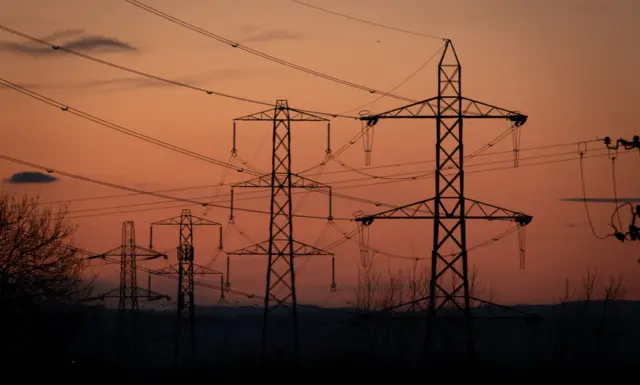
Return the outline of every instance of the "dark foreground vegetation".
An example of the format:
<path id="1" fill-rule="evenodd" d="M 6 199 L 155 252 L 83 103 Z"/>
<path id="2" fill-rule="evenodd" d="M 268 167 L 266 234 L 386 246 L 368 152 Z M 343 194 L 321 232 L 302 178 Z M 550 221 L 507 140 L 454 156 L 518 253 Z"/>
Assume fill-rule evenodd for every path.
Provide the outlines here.
<path id="1" fill-rule="evenodd" d="M 589 271 L 575 290 L 567 284 L 566 292 L 555 305 L 517 306 L 510 310 L 473 300 L 475 360 L 467 362 L 463 351 L 445 351 L 446 346 L 458 346 L 443 340 L 445 334 L 436 334 L 434 340 L 442 344 L 426 360 L 424 354 L 426 323 L 423 302 L 415 300 L 424 296 L 428 277 L 393 273 L 384 279 L 369 263 L 363 272 L 348 308 L 299 307 L 301 359 L 298 366 L 260 367 L 262 309 L 253 307 L 219 306 L 197 308 L 197 356 L 191 367 L 185 354 L 176 367 L 174 357 L 175 310 L 139 310 L 134 337 L 131 318 L 119 323 L 117 309 L 90 305 L 83 300 L 92 295 L 92 283 L 83 278 L 83 259 L 70 245 L 74 229 L 64 219 L 64 212 L 40 211 L 34 199 L 17 200 L 2 194 L 0 204 L 0 382 L 7 383 L 37 380 L 89 383 L 133 380 L 138 383 L 179 383 L 190 380 L 199 380 L 209 383 L 282 382 L 398 380 L 426 381 L 443 379 L 455 383 L 464 378 L 488 379 L 511 383 L 606 378 L 609 382 L 616 378 L 635 379 L 635 372 L 640 366 L 640 301 L 623 301 L 624 289 L 621 281 L 610 278 L 604 285 L 595 272 Z M 471 293 L 491 297 L 479 289 L 474 274 Z M 450 319 L 441 324 L 455 328 L 460 320 Z M 398 306 L 413 301 L 415 305 Z"/>
<path id="2" fill-rule="evenodd" d="M 169 311 L 140 311 L 136 350 L 129 335 L 127 350 L 122 361 L 118 360 L 116 311 L 97 307 L 69 307 L 42 309 L 18 316 L 4 317 L 2 346 L 7 355 L 2 364 L 20 371 L 27 377 L 45 375 L 49 378 L 80 379 L 85 375 L 97 376 L 97 380 L 120 375 L 150 377 L 165 380 L 184 371 L 195 378 L 207 378 L 244 380 L 260 375 L 259 357 L 261 316 L 260 310 L 228 307 L 201 308 L 198 315 L 197 362 L 191 371 L 184 360 L 180 371 L 174 366 L 173 345 L 175 314 Z M 545 317 L 538 320 L 517 318 L 475 319 L 476 352 L 477 361 L 473 367 L 463 362 L 464 354 L 448 357 L 443 351 L 430 361 L 436 374 L 511 377 L 524 380 L 532 376 L 565 372 L 574 376 L 605 374 L 610 377 L 634 370 L 640 362 L 640 302 L 630 301 L 580 301 L 554 306 L 531 306 L 519 308 Z M 354 315 L 352 309 L 307 309 L 301 318 L 301 362 L 299 367 L 269 371 L 282 379 L 301 379 L 309 376 L 336 380 L 350 373 L 360 379 L 391 375 L 395 378 L 427 375 L 422 352 L 426 319 L 418 315 L 404 314 L 370 316 Z M 491 309 L 476 309 L 476 316 L 495 315 Z M 307 374 L 296 375 L 304 368 Z"/>

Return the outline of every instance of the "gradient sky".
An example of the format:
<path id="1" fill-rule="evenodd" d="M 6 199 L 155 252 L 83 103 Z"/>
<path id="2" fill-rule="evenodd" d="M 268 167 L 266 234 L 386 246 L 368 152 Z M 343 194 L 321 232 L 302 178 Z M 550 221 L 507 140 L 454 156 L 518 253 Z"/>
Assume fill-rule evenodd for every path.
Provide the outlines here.
<path id="1" fill-rule="evenodd" d="M 379 23 L 452 39 L 463 67 L 464 96 L 528 114 L 529 120 L 522 130 L 522 148 L 591 140 L 606 136 L 629 139 L 639 132 L 634 114 L 640 95 L 640 53 L 634 48 L 640 35 L 640 3 L 632 0 L 543 0 L 429 1 L 407 0 L 308 1 L 313 4 Z M 339 113 L 357 108 L 378 96 L 283 67 L 190 31 L 122 1 L 44 0 L 0 1 L 0 24 L 60 44 L 82 37 L 89 37 L 75 48 L 90 55 L 143 71 L 234 95 L 271 102 L 286 98 L 292 107 Z M 515 233 L 470 254 L 471 263 L 478 268 L 481 284 L 491 287 L 498 303 L 549 303 L 562 294 L 566 277 L 576 286 L 588 268 L 598 268 L 603 275 L 623 276 L 630 298 L 640 298 L 640 244 L 596 239 L 591 232 L 582 203 L 560 200 L 582 196 L 578 161 L 473 173 L 468 169 L 466 196 L 532 215 L 535 219 L 527 229 L 527 265 L 520 271 Z M 266 108 L 159 83 L 59 52 L 39 51 L 25 39 L 1 31 L 0 77 L 90 114 L 223 161 L 230 158 L 233 119 Z M 221 36 L 291 62 L 380 90 L 391 90 L 440 48 L 443 42 L 371 26 L 324 13 L 286 0 L 181 1 L 147 0 L 147 4 Z M 222 168 L 148 144 L 74 116 L 3 87 L 0 91 L 2 122 L 1 153 L 63 171 L 148 190 L 217 184 L 224 173 Z M 122 220 L 135 220 L 139 245 L 148 246 L 148 223 L 181 214 L 178 202 L 161 205 L 77 212 L 78 244 L 97 253 L 118 246 Z M 329 293 L 330 260 L 316 256 L 297 271 L 298 301 L 336 305 L 351 297 L 359 260 L 357 243 L 348 242 L 336 248 L 338 293 Z M 383 121 L 376 126 L 372 166 L 434 159 L 435 124 L 425 121 Z M 372 246 L 403 256 L 430 255 L 432 226 L 429 221 L 377 221 L 371 229 Z M 399 205 L 433 196 L 433 178 L 375 186 L 347 188 L 367 181 L 334 184 L 336 192 Z M 45 184 L 2 184 L 3 189 L 20 193 L 39 193 L 43 202 L 127 193 L 59 176 L 59 181 Z M 297 171 L 319 163 L 324 157 L 326 132 L 323 124 L 293 125 L 293 165 Z M 266 173 L 270 166 L 270 122 L 238 124 L 238 153 Z M 233 261 L 232 280 L 235 289 L 262 294 L 266 256 Z M 587 192 L 592 197 L 613 197 L 611 162 L 606 156 L 584 160 Z M 619 197 L 639 198 L 638 152 L 621 155 L 615 164 Z M 394 93 L 417 100 L 436 96 L 436 59 Z M 472 153 L 509 127 L 504 121 L 466 123 L 465 152 Z M 267 240 L 268 216 L 236 212 L 236 222 L 255 241 Z M 144 196 L 72 202 L 70 211 L 155 202 L 155 197 Z M 196 229 L 196 259 L 207 265 L 215 251 L 217 231 Z M 339 119 L 332 122 L 332 147 L 337 150 L 361 129 L 358 121 Z M 467 242 L 473 246 L 509 228 L 505 223 L 470 223 Z M 312 244 L 326 225 L 320 220 L 296 219 L 295 238 Z M 594 203 L 589 206 L 597 233 L 606 234 L 614 203 Z M 375 206 L 335 198 L 334 216 L 349 217 L 356 211 L 379 212 Z M 154 247 L 163 251 L 176 247 L 177 227 L 156 230 Z M 524 164 L 578 155 L 576 145 L 522 153 L 522 158 L 574 151 L 566 155 L 520 162 Z M 325 216 L 327 197 L 311 195 L 298 213 Z M 326 183 L 363 177 L 343 169 L 333 163 L 319 179 Z M 365 167 L 361 141 L 339 158 L 352 167 Z M 379 269 L 411 269 L 412 261 L 377 256 Z M 432 164 L 369 171 L 374 174 L 425 173 Z M 374 113 L 400 106 L 403 102 L 386 98 L 366 107 Z M 248 241 L 232 230 L 224 245 L 227 251 L 248 245 Z M 0 160 L 0 178 L 30 169 Z M 215 187 L 170 193 L 182 197 L 213 196 Z M 508 153 L 471 159 L 466 165 L 511 159 Z M 268 199 L 237 202 L 237 206 L 268 210 Z M 207 217 L 226 224 L 229 210 L 213 208 Z M 109 284 L 117 285 L 115 268 L 96 269 Z M 331 228 L 317 244 L 323 246 L 341 237 Z M 225 182 L 243 181 L 250 176 L 231 171 Z M 510 136 L 489 151 L 511 150 Z M 94 214 L 152 208 L 156 210 L 85 217 Z M 201 301 L 215 301 L 217 293 L 199 291 Z M 350 232 L 356 223 L 342 221 L 337 224 Z M 603 143 L 589 143 L 588 151 L 603 149 Z M 223 256 L 210 266 L 224 270 Z M 202 207 L 191 207 L 195 215 L 202 216 Z M 230 191 L 225 186 L 221 191 L 223 201 Z M 161 268 L 161 261 L 146 265 Z M 173 286 L 158 286 L 173 293 Z"/>

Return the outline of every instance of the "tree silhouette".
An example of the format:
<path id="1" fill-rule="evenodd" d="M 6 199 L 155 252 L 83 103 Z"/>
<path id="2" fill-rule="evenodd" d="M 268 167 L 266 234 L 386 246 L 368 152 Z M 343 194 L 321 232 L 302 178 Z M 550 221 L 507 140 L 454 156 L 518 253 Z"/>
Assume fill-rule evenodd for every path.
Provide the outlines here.
<path id="1" fill-rule="evenodd" d="M 54 212 L 50 206 L 42 206 L 38 204 L 39 197 L 25 195 L 20 198 L 2 191 L 0 197 L 0 306 L 5 311 L 13 311 L 36 306 L 75 302 L 88 295 L 92 282 L 83 280 L 82 275 L 85 265 L 82 257 L 72 245 L 72 238 L 76 228 L 65 218 L 66 207 Z"/>

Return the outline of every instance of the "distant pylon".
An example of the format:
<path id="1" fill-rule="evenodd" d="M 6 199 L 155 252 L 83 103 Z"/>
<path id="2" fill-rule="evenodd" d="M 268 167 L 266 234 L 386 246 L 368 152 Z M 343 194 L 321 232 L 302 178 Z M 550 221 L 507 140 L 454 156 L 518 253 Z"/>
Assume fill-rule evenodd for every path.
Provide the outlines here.
<path id="1" fill-rule="evenodd" d="M 221 289 L 221 297 L 224 298 L 223 277 L 221 272 L 195 264 L 193 226 L 220 226 L 220 237 L 218 249 L 222 250 L 222 225 L 217 222 L 193 216 L 190 209 L 183 209 L 180 216 L 151 223 L 150 228 L 150 249 L 153 245 L 153 225 L 172 225 L 179 226 L 179 243 L 177 249 L 177 255 L 178 263 L 153 272 L 158 275 L 177 275 L 178 281 L 177 306 L 177 317 L 174 346 L 175 363 L 179 363 L 182 331 L 185 314 L 187 312 L 189 340 L 191 359 L 195 359 L 196 353 L 195 301 L 195 294 L 194 275 L 220 275 Z"/>
<path id="2" fill-rule="evenodd" d="M 235 121 L 273 121 L 272 154 L 272 170 L 269 174 L 232 186 L 231 195 L 232 199 L 230 220 L 233 221 L 233 189 L 237 187 L 250 188 L 271 188 L 269 231 L 269 240 L 228 253 L 230 255 L 268 255 L 262 336 L 262 362 L 273 359 L 297 362 L 299 358 L 298 320 L 294 262 L 295 257 L 318 255 L 333 256 L 333 254 L 293 239 L 293 210 L 291 188 L 322 189 L 329 191 L 329 220 L 331 220 L 331 187 L 293 173 L 291 167 L 292 162 L 291 151 L 291 122 L 328 122 L 328 120 L 289 107 L 287 100 L 277 100 L 275 108 L 233 120 L 235 133 Z M 285 308 L 287 300 L 291 302 L 290 313 L 279 314 L 275 311 Z M 284 289 L 281 294 L 276 289 Z"/>
<path id="3" fill-rule="evenodd" d="M 129 341 L 133 344 L 131 352 L 135 358 L 138 334 L 137 330 L 139 326 L 137 316 L 139 309 L 139 299 L 144 297 L 148 300 L 169 299 L 166 295 L 154 292 L 150 288 L 144 289 L 137 286 L 137 261 L 139 257 L 146 257 L 142 260 L 149 260 L 161 257 L 168 259 L 167 254 L 162 253 L 136 245 L 134 221 L 124 221 L 122 228 L 122 241 L 121 245 L 104 253 L 87 258 L 90 259 L 103 258 L 111 256 L 120 256 L 120 284 L 118 289 L 114 289 L 94 298 L 99 299 L 118 297 L 117 339 L 119 356 L 122 357 L 126 349 L 125 342 Z M 129 337 L 126 333 L 127 329 L 132 333 Z M 113 295 L 118 290 L 118 296 Z"/>
<path id="4" fill-rule="evenodd" d="M 445 308 L 462 310 L 466 326 L 463 334 L 469 358 L 473 358 L 474 351 L 470 307 L 469 281 L 466 236 L 466 219 L 507 220 L 518 222 L 520 229 L 532 220 L 531 216 L 470 199 L 465 197 L 464 184 L 463 122 L 467 119 L 503 119 L 512 122 L 514 137 L 518 139 L 518 129 L 528 120 L 525 115 L 463 97 L 461 85 L 461 66 L 451 41 L 447 40 L 438 69 L 438 96 L 375 115 L 360 116 L 371 127 L 382 119 L 436 119 L 436 144 L 435 197 L 376 214 L 363 216 L 357 219 L 365 225 L 371 224 L 374 219 L 434 219 L 427 335 L 427 342 L 431 340 L 437 314 Z M 447 272 L 451 272 L 456 280 L 453 288 L 445 281 Z M 455 250 L 452 254 L 444 250 Z"/>

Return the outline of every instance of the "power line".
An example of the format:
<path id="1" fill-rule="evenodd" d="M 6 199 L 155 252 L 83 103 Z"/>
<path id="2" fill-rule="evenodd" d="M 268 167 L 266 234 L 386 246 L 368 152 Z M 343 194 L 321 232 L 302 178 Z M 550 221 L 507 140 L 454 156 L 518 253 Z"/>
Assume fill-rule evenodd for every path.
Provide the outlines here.
<path id="1" fill-rule="evenodd" d="M 333 11 L 313 5 L 301 1 L 295 0 L 291 0 L 292 2 L 311 8 L 325 12 L 331 14 L 352 20 L 363 23 L 399 32 L 413 35 L 427 38 L 431 38 L 441 40 L 446 40 L 446 38 L 436 36 L 413 31 L 403 29 L 374 22 L 369 21 L 351 16 Z"/>
<path id="2" fill-rule="evenodd" d="M 114 206 L 72 210 L 66 214 L 74 214 L 82 212 L 116 209 L 121 208 L 126 208 L 164 204 L 173 202 L 173 200 L 167 200 L 159 202 L 147 202 Z M 335 197 L 378 206 L 384 206 L 397 209 L 396 205 L 385 203 L 334 192 L 331 194 Z M 251 200 L 270 197 L 267 195 L 259 195 L 245 198 L 236 198 L 235 201 L 247 200 Z M 378 183 L 366 183 L 357 185 L 342 187 L 345 188 L 365 187 L 380 184 Z M 467 167 L 482 165 L 510 162 L 510 160 L 503 160 L 505 161 L 488 162 L 476 165 L 472 164 Z M 235 193 L 242 196 L 260 193 L 259 191 L 251 191 L 247 192 Z M 339 181 L 332 183 L 345 183 L 362 180 L 367 180 L 370 178 L 362 178 L 358 180 L 345 180 Z M 568 154 L 566 153 L 542 155 L 542 157 L 547 157 Z M 187 198 L 192 200 L 208 198 L 210 196 L 198 196 L 200 197 Z M 217 203 L 230 202 L 230 198 L 226 200 L 218 200 Z M 524 160 L 533 159 L 538 159 L 541 157 L 531 157 L 529 158 L 524 158 Z M 432 176 L 429 174 L 424 174 L 420 179 Z M 300 192 L 294 192 L 291 194 L 305 194 L 306 192 L 302 191 Z M 400 179 L 391 179 L 397 181 L 403 181 Z M 324 193 L 321 190 L 315 192 Z M 230 195 L 225 195 L 225 197 L 230 197 Z M 175 206 L 169 206 L 172 208 Z"/>
<path id="3" fill-rule="evenodd" d="M 85 59 L 117 69 L 154 80 L 181 87 L 205 93 L 209 95 L 215 95 L 236 100 L 260 105 L 272 107 L 273 103 L 232 95 L 215 91 L 178 81 L 169 79 L 127 67 L 75 51 L 66 47 L 57 45 L 52 43 L 18 31 L 2 25 L 0 25 L 0 29 L 5 31 L 59 51 L 62 51 L 76 56 Z M 338 118 L 360 119 L 356 117 L 325 112 L 297 109 L 301 111 Z"/>
<path id="4" fill-rule="evenodd" d="M 273 103 L 269 103 L 242 97 L 235 96 L 206 89 L 154 75 L 126 67 L 100 59 L 72 50 L 63 46 L 59 46 L 41 39 L 23 33 L 4 26 L 0 25 L 0 29 L 40 44 L 48 46 L 55 50 L 63 51 L 70 54 L 86 59 L 121 70 L 138 75 L 159 81 L 183 87 L 189 88 L 193 90 L 204 92 L 210 95 L 216 95 L 241 101 L 267 106 L 271 106 Z"/>
<path id="5" fill-rule="evenodd" d="M 142 194 L 136 193 L 120 194 L 53 201 L 40 202 L 39 205 L 79 202 L 85 201 L 116 198 L 137 196 Z M 224 184 L 206 185 L 202 185 L 178 188 L 155 190 L 156 193 L 172 192 L 192 190 L 231 185 L 233 183 L 222 183 Z M 594 142 L 599 140 L 592 140 L 590 141 L 583 141 L 571 143 L 555 144 L 521 149 L 522 152 L 527 151 L 574 145 L 578 143 Z M 409 165 L 428 163 L 434 162 L 434 160 L 427 160 L 423 161 L 418 161 L 370 167 L 372 168 L 391 168 Z M 522 158 L 522 160 L 537 159 L 561 155 L 571 154 L 574 151 Z M 354 182 L 371 179 L 369 177 L 363 178 L 346 180 L 328 181 L 326 183 L 332 185 L 344 183 Z M 512 160 L 503 160 L 499 161 L 467 165 L 469 167 L 500 163 L 510 163 Z M 482 156 L 497 155 L 511 153 L 511 151 L 496 152 L 479 154 L 478 156 Z M 235 195 L 251 195 L 257 193 L 256 191 L 249 191 L 245 192 L 239 192 Z M 346 186 L 342 188 L 362 187 L 371 186 L 371 183 L 351 186 Z M 339 170 L 332 172 L 324 172 L 326 174 L 350 172 L 352 170 Z M 423 179 L 431 174 L 416 176 L 415 178 Z M 166 201 L 162 202 L 153 202 L 148 204 L 158 204 L 167 203 L 171 201 Z M 377 204 L 379 202 L 368 201 L 367 203 Z M 261 198 L 268 197 L 268 195 L 260 196 L 255 198 Z M 402 173 L 394 175 L 405 175 L 408 173 Z M 406 180 L 395 179 L 395 181 L 404 181 Z M 490 171 L 495 169 L 489 169 L 485 171 Z M 338 193 L 337 196 L 344 195 Z M 500 167 L 498 170 L 505 169 Z M 226 198 L 230 195 L 224 195 Z M 200 198 L 191 198 L 193 199 L 201 199 Z M 134 205 L 125 207 L 133 207 Z M 379 179 L 375 177 L 372 179 Z M 333 190 L 340 190 L 340 188 Z"/>
<path id="6" fill-rule="evenodd" d="M 78 175 L 65 172 L 18 159 L 4 155 L 0 155 L 0 159 L 4 159 L 12 162 L 39 169 L 51 173 L 55 173 L 72 178 L 92 183 L 142 194 L 154 196 L 171 200 L 178 201 L 195 205 L 216 207 L 228 209 L 231 207 L 211 203 L 201 202 L 190 199 L 181 198 L 153 192 L 134 188 L 126 186 L 98 180 Z M 265 211 L 243 208 L 234 208 L 234 210 L 263 214 L 270 214 L 269 212 Z M 319 219 L 326 220 L 326 217 L 303 215 L 298 214 L 294 217 L 313 219 Z M 353 220 L 350 218 L 334 218 L 334 220 Z"/>
<path id="7" fill-rule="evenodd" d="M 443 44 L 438 50 L 423 63 L 413 72 L 404 79 L 398 84 L 386 93 L 391 93 L 395 91 L 406 83 L 410 80 L 426 67 L 444 48 L 446 46 Z M 358 110 L 358 111 L 386 97 L 386 95 L 381 95 L 373 100 L 357 107 L 341 113 L 342 114 L 347 114 Z"/>
<path id="8" fill-rule="evenodd" d="M 74 216 L 67 219 L 88 218 L 100 216 L 124 214 L 135 212 L 155 211 L 159 210 L 180 208 L 183 207 L 191 207 L 199 204 L 190 204 L 186 205 L 180 205 L 161 207 L 157 207 L 135 210 L 131 210 Z M 345 189 L 363 187 L 368 187 L 378 185 L 405 182 L 409 180 L 388 180 L 386 181 L 374 182 L 355 185 L 342 187 L 341 189 Z M 552 164 L 576 160 L 580 160 L 580 157 L 567 158 L 520 165 L 519 168 Z M 333 195 L 337 197 L 348 197 L 361 202 L 378 206 L 383 205 L 394 208 L 397 206 L 350 196 L 342 194 L 336 194 L 334 190 Z M 506 166 L 466 172 L 467 174 L 514 169 L 510 166 Z M 134 207 L 143 205 L 147 205 L 169 203 L 166 201 L 164 202 L 150 202 L 142 204 L 123 205 L 122 207 Z M 607 154 L 585 156 L 582 158 L 595 158 L 607 156 Z M 353 221 L 353 218 L 340 218 L 340 220 L 346 220 Z M 268 195 L 257 197 L 252 198 L 268 198 Z M 215 207 L 229 208 L 226 206 L 222 206 L 219 205 Z M 321 217 L 311 217 L 317 219 L 321 219 Z M 248 209 L 236 209 L 239 210 L 250 210 Z M 625 154 L 627 152 L 619 154 Z"/>
<path id="9" fill-rule="evenodd" d="M 332 76 L 309 68 L 298 65 L 256 50 L 210 32 L 186 22 L 136 0 L 123 0 L 129 3 L 155 15 L 203 35 L 233 47 L 263 58 L 278 64 L 286 66 L 302 72 L 341 84 L 347 86 L 365 91 L 371 93 L 376 93 L 407 102 L 415 102 L 415 100 L 401 96 L 385 92 L 338 78 Z"/>
<path id="10" fill-rule="evenodd" d="M 60 109 L 64 112 L 68 112 L 75 115 L 103 126 L 135 138 L 188 156 L 220 166 L 233 169 L 239 172 L 247 171 L 247 173 L 258 176 L 260 174 L 254 171 L 244 169 L 226 162 L 215 159 L 171 144 L 149 136 L 97 117 L 32 91 L 4 79 L 0 78 L 0 83 L 11 89 L 47 104 Z"/>

